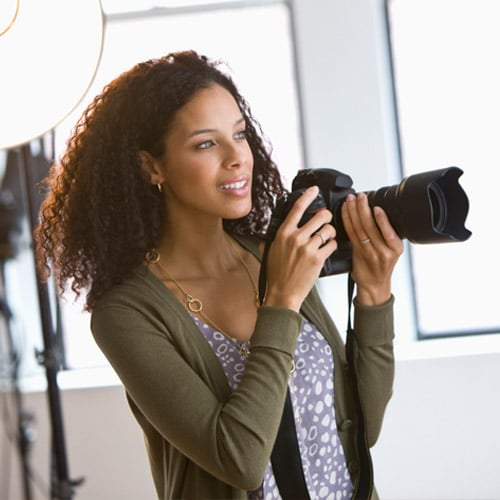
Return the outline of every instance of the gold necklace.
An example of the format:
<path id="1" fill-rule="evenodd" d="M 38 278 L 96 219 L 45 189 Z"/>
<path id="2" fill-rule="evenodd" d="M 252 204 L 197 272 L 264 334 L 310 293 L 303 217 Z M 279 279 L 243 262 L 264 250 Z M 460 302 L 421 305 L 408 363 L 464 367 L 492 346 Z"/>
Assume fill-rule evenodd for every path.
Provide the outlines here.
<path id="1" fill-rule="evenodd" d="M 244 344 L 225 332 L 212 320 L 204 313 L 202 301 L 188 293 L 180 284 L 180 283 L 171 276 L 160 262 L 160 254 L 154 249 L 146 254 L 146 261 L 149 263 L 156 264 L 164 280 L 168 280 L 173 282 L 185 297 L 187 309 L 191 312 L 197 314 L 203 317 L 205 321 L 230 340 L 235 344 L 238 350 L 244 357 L 248 358 L 250 354 L 250 349 Z M 259 293 L 252 276 L 248 268 L 240 254 L 233 246 L 232 240 L 228 237 L 229 243 L 238 257 L 250 280 L 255 296 L 256 305 L 259 306 Z"/>

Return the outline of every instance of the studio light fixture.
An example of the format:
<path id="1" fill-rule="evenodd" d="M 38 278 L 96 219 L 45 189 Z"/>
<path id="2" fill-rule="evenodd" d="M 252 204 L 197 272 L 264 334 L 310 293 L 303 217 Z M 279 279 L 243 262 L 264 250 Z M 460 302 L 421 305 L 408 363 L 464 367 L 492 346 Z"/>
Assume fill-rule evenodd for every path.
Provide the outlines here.
<path id="1" fill-rule="evenodd" d="M 86 93 L 93 79 L 99 63 L 102 49 L 104 23 L 100 0 L 2 0 L 0 7 L 0 149 L 8 149 L 31 141 L 55 127 L 76 107 Z"/>

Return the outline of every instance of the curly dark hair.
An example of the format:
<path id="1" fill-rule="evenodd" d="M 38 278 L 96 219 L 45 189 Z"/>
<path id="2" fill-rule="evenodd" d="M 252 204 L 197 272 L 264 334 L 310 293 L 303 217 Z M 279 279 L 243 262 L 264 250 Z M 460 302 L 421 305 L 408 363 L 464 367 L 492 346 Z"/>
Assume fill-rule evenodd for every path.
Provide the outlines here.
<path id="1" fill-rule="evenodd" d="M 62 293 L 69 285 L 76 295 L 87 294 L 85 307 L 89 312 L 103 293 L 129 275 L 133 269 L 143 261 L 146 253 L 158 243 L 165 216 L 161 195 L 141 167 L 139 151 L 145 150 L 157 159 L 164 153 L 165 137 L 177 111 L 191 99 L 196 92 L 215 83 L 229 91 L 239 105 L 246 122 L 247 139 L 254 157 L 254 167 L 252 193 L 253 208 L 245 218 L 224 221 L 225 230 L 239 234 L 261 235 L 265 232 L 276 199 L 285 191 L 277 168 L 271 157 L 271 149 L 264 139 L 259 125 L 253 117 L 246 101 L 239 93 L 231 77 L 219 69 L 220 64 L 192 51 L 183 51 L 137 64 L 108 84 L 86 109 L 75 126 L 59 165 L 53 166 L 46 180 L 48 193 L 40 209 L 40 222 L 35 231 L 38 267 L 46 278 L 52 273 Z"/>

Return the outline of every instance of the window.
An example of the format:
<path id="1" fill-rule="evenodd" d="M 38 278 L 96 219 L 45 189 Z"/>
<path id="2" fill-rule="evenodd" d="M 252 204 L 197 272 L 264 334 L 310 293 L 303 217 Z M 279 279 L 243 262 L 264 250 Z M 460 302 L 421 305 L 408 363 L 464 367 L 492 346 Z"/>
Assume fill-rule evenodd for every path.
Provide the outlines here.
<path id="1" fill-rule="evenodd" d="M 500 43 L 500 4 L 494 0 L 389 0 L 387 4 L 404 175 L 458 165 L 464 172 L 460 182 L 469 197 L 470 207 L 466 225 L 473 233 L 468 241 L 458 244 L 428 245 L 411 245 L 411 250 L 419 338 L 423 339 L 453 335 L 500 332 L 500 322 L 496 286 L 500 279 L 497 251 L 500 245 L 500 235 L 497 229 L 500 212 L 497 194 L 500 175 L 499 123 L 500 119 L 500 68 L 497 62 Z"/>
<path id="2" fill-rule="evenodd" d="M 267 138 L 272 142 L 274 159 L 279 166 L 283 166 L 282 174 L 288 187 L 298 168 L 303 168 L 300 125 L 294 63 L 290 14 L 286 2 L 233 2 L 225 7 L 223 2 L 211 5 L 207 2 L 177 2 L 184 7 L 171 6 L 175 2 L 165 2 L 169 7 L 149 10 L 146 2 L 127 2 L 106 0 L 102 2 L 106 18 L 103 52 L 95 79 L 84 100 L 78 107 L 55 131 L 56 157 L 61 154 L 70 131 L 83 110 L 104 85 L 137 62 L 177 50 L 194 49 L 212 58 L 226 62 L 240 90 L 248 101 L 256 118 L 261 124 Z M 31 253 L 28 249 L 22 256 L 10 265 L 9 274 L 13 309 L 23 331 L 25 361 L 24 374 L 37 373 L 37 366 L 30 354 L 34 347 L 41 349 L 34 282 L 32 274 Z M 71 296 L 61 304 L 66 363 L 69 369 L 82 369 L 108 365 L 94 342 L 89 328 L 89 315 L 82 312 L 82 303 L 73 303 Z M 27 283 L 33 283 L 33 292 L 27 291 Z"/>

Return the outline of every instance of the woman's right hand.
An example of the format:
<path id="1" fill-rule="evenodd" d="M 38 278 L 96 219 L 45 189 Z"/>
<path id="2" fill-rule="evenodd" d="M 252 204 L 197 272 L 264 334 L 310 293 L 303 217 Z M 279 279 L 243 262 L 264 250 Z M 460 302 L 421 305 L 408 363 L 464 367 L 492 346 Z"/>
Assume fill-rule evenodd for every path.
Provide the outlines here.
<path id="1" fill-rule="evenodd" d="M 309 188 L 299 197 L 278 229 L 274 240 L 270 246 L 267 261 L 267 287 L 263 305 L 288 308 L 298 312 L 304 300 L 314 285 L 320 273 L 325 261 L 338 248 L 335 239 L 336 230 L 330 223 L 332 219 L 332 213 L 326 209 L 320 210 L 308 221 L 302 227 L 298 226 L 306 210 L 316 197 L 319 191 L 317 185 Z"/>

